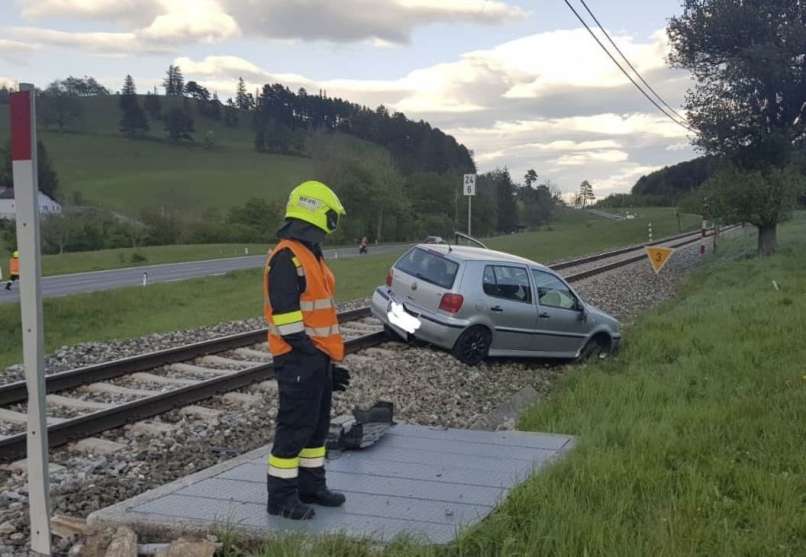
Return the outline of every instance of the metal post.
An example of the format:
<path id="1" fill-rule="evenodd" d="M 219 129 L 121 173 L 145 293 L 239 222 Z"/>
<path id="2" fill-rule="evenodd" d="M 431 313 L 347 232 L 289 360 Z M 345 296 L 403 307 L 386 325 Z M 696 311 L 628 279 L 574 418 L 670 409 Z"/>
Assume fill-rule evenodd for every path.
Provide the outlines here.
<path id="1" fill-rule="evenodd" d="M 27 418 L 27 465 L 31 547 L 33 554 L 51 555 L 47 423 L 43 353 L 42 303 L 40 286 L 41 266 L 39 230 L 35 88 L 30 84 L 20 84 L 20 92 L 12 94 L 10 101 L 11 113 L 12 165 L 16 210 L 16 224 L 18 247 L 20 254 L 20 300 L 23 347 L 23 359 L 28 395 Z"/>
<path id="2" fill-rule="evenodd" d="M 467 226 L 468 233 L 467 231 L 468 236 L 472 236 L 471 230 L 472 208 L 472 196 L 468 196 L 468 224 L 467 222 L 468 228 Z"/>

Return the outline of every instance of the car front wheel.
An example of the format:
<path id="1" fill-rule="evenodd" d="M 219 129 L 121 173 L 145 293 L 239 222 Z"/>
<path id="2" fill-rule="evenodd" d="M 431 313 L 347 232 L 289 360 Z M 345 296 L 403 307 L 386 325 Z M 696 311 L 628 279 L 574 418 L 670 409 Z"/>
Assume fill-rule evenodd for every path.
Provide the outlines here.
<path id="1" fill-rule="evenodd" d="M 606 359 L 610 354 L 611 350 L 609 341 L 601 336 L 597 336 L 588 341 L 588 342 L 582 350 L 578 359 L 579 362 L 594 361 L 601 359 Z"/>
<path id="2" fill-rule="evenodd" d="M 474 326 L 465 330 L 457 340 L 454 346 L 453 353 L 456 358 L 467 365 L 475 366 L 486 358 L 490 350 L 492 336 L 490 332 L 486 327 L 480 326 Z"/>

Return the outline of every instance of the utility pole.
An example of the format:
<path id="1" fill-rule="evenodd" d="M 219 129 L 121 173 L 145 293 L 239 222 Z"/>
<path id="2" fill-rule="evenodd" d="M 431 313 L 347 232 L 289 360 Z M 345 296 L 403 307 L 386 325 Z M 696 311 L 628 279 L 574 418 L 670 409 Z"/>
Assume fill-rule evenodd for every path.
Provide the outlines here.
<path id="1" fill-rule="evenodd" d="M 39 230 L 37 152 L 35 90 L 34 85 L 21 83 L 19 92 L 11 94 L 10 101 L 11 144 L 12 166 L 16 211 L 16 225 L 18 248 L 20 252 L 20 301 L 25 379 L 28 393 L 27 418 L 27 469 L 31 552 L 37 555 L 51 555 L 50 527 L 48 439 L 43 356 L 43 335 L 41 291 L 40 286 L 41 262 Z"/>

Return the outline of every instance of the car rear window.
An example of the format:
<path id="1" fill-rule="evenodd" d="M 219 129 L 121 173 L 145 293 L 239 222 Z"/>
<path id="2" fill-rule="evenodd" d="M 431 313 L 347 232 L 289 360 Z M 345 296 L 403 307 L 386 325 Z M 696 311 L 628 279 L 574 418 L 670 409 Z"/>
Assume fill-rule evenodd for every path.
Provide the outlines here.
<path id="1" fill-rule="evenodd" d="M 398 260 L 395 265 L 396 269 L 441 287 L 448 289 L 452 287 L 458 270 L 459 264 L 448 259 L 437 253 L 419 248 L 414 248 Z"/>

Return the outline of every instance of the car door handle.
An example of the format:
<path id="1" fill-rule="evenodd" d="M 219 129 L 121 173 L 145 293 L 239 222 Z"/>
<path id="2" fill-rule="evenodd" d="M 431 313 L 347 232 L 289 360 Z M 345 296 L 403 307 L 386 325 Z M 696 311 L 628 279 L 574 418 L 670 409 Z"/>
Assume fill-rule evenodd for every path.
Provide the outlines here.
<path id="1" fill-rule="evenodd" d="M 547 312 L 540 312 L 539 315 L 540 318 L 550 318 L 550 314 Z"/>
<path id="2" fill-rule="evenodd" d="M 490 310 L 496 312 L 502 312 L 504 311 L 502 307 L 498 305 L 491 307 Z"/>

